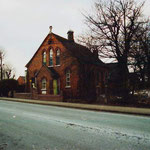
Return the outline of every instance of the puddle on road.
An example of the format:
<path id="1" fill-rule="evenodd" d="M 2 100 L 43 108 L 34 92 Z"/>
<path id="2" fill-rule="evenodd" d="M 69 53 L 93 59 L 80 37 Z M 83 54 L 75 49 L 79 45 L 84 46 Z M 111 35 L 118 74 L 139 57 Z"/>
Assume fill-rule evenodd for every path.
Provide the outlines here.
<path id="1" fill-rule="evenodd" d="M 4 143 L 0 144 L 0 150 L 6 150 L 8 144 L 7 143 Z"/>

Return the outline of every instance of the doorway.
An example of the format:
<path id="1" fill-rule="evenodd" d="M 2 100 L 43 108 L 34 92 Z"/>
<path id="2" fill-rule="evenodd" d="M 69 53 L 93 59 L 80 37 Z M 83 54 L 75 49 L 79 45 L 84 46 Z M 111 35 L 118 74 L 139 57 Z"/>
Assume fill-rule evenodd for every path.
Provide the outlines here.
<path id="1" fill-rule="evenodd" d="M 58 95 L 59 93 L 59 86 L 60 88 L 59 83 L 60 85 L 59 78 L 58 80 L 54 79 L 53 82 L 53 93 L 54 95 Z"/>
<path id="2" fill-rule="evenodd" d="M 58 85 L 57 84 L 57 80 L 53 80 L 53 91 L 54 95 L 57 95 L 58 93 L 58 87 L 57 89 Z"/>

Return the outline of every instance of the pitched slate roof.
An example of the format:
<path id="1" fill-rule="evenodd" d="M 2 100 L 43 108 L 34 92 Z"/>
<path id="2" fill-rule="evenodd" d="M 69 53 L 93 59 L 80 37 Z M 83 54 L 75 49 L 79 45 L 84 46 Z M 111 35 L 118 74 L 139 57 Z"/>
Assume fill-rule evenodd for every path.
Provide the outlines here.
<path id="1" fill-rule="evenodd" d="M 60 77 L 57 71 L 52 67 L 48 67 L 49 70 L 51 74 L 52 78 L 57 79 Z"/>
<path id="2" fill-rule="evenodd" d="M 92 64 L 101 65 L 105 65 L 101 60 L 96 57 L 95 56 L 88 48 L 84 46 L 71 41 L 53 33 L 53 34 L 64 46 L 64 47 L 70 51 L 73 57 L 76 57 L 80 63 Z"/>
<path id="3" fill-rule="evenodd" d="M 31 59 L 26 65 L 27 68 L 28 66 L 32 60 L 35 56 L 37 52 L 38 52 L 40 48 L 46 40 L 50 36 L 54 35 L 58 41 L 60 41 L 66 49 L 70 51 L 73 57 L 76 57 L 80 63 L 87 64 L 94 64 L 98 65 L 105 66 L 105 65 L 101 60 L 96 57 L 95 56 L 88 48 L 84 46 L 68 40 L 68 39 L 62 37 L 56 34 L 52 33 L 48 34 L 36 52 Z"/>

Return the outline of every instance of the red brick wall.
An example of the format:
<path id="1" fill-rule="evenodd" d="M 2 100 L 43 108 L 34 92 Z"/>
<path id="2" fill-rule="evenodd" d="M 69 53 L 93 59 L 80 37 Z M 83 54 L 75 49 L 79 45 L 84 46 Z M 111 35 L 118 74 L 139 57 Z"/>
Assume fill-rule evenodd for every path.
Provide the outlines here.
<path id="1" fill-rule="evenodd" d="M 32 93 L 14 93 L 14 97 L 17 98 L 28 99 L 32 99 Z"/>
<path id="2" fill-rule="evenodd" d="M 18 81 L 18 84 L 21 85 L 25 84 L 25 78 L 21 76 L 20 76 L 17 81 Z"/>
<path id="3" fill-rule="evenodd" d="M 48 36 L 46 39 L 34 56 L 28 66 L 28 79 L 27 77 L 28 87 L 29 91 L 31 91 L 31 85 L 30 81 L 34 75 L 39 69 L 40 71 L 40 73 L 39 73 L 37 78 L 38 86 L 38 93 L 41 94 L 41 92 L 39 89 L 41 89 L 41 81 L 44 76 L 47 80 L 47 90 L 48 88 L 47 94 L 50 94 L 50 86 L 49 84 L 51 80 L 52 82 L 52 78 L 50 74 L 46 69 L 47 68 L 42 67 L 42 57 L 43 51 L 46 51 L 46 63 L 47 61 L 46 65 L 49 66 L 49 51 L 51 47 L 53 50 L 53 67 L 59 75 L 60 77 L 60 89 L 63 95 L 64 94 L 66 96 L 68 95 L 65 93 L 69 93 L 72 95 L 76 95 L 77 91 L 78 82 L 79 78 L 78 71 L 78 64 L 77 59 L 71 56 L 69 51 L 65 49 L 65 47 L 53 36 L 52 35 L 53 44 L 48 44 L 49 38 Z M 71 71 L 71 86 L 70 88 L 66 88 L 66 78 L 65 71 L 68 67 Z M 59 48 L 61 52 L 60 59 L 60 66 L 56 66 L 56 50 Z"/>
<path id="4" fill-rule="evenodd" d="M 84 64 L 80 65 L 80 72 L 79 89 L 80 89 L 79 94 L 82 99 L 89 99 L 89 101 L 94 99 L 96 100 L 97 95 L 104 94 L 105 90 L 105 74 L 107 71 L 108 70 L 104 67 L 96 65 L 90 64 Z M 99 75 L 98 81 L 97 79 L 97 75 Z M 97 92 L 98 90 L 98 94 Z"/>
<path id="5" fill-rule="evenodd" d="M 51 101 L 55 101 L 59 102 L 63 100 L 63 97 L 60 95 L 55 96 L 51 95 L 38 95 L 38 99 L 41 100 Z"/>
<path id="6" fill-rule="evenodd" d="M 46 83 L 46 89 L 48 89 L 47 91 L 47 94 L 50 94 L 50 90 L 48 90 L 50 89 L 50 85 L 49 84 L 52 79 L 52 78 L 49 71 L 47 70 L 48 69 L 43 66 L 40 71 L 37 77 L 37 81 L 38 85 L 37 86 L 39 95 L 40 94 L 42 94 L 40 89 L 42 89 L 42 79 L 45 78 L 46 80 L 47 85 Z"/>

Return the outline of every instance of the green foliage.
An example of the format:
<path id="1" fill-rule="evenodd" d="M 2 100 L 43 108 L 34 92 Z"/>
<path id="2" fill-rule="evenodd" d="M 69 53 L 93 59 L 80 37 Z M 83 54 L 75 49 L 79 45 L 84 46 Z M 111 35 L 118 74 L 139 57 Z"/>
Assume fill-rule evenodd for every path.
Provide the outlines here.
<path id="1" fill-rule="evenodd" d="M 3 96 L 8 96 L 9 92 L 11 92 L 11 96 L 13 96 L 13 91 L 15 91 L 17 89 L 18 85 L 18 81 L 14 79 L 6 79 L 1 81 L 0 82 L 0 95 Z"/>

